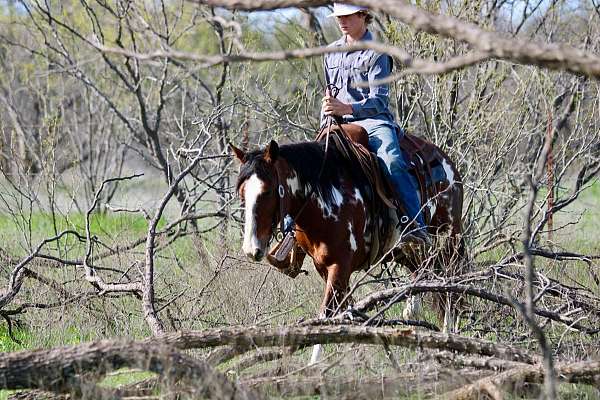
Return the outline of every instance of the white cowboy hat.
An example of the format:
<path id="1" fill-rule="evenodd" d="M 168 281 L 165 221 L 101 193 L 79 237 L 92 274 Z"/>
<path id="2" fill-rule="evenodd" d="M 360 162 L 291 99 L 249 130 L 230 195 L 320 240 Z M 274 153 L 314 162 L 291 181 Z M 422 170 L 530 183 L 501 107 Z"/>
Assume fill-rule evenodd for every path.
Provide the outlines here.
<path id="1" fill-rule="evenodd" d="M 350 5 L 339 3 L 333 3 L 333 13 L 329 14 L 328 17 L 335 17 L 351 15 L 352 14 L 363 11 L 368 11 L 368 8 L 360 6 Z"/>

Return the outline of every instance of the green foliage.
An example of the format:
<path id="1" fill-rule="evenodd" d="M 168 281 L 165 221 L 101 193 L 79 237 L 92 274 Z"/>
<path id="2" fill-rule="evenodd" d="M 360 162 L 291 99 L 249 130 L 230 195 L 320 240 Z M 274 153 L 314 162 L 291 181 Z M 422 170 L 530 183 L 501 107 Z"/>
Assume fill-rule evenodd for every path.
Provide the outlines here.
<path id="1" fill-rule="evenodd" d="M 121 370 L 115 371 L 109 375 L 98 384 L 102 387 L 117 388 L 120 386 L 126 385 L 138 382 L 147 379 L 152 378 L 157 376 L 156 374 L 148 372 L 136 371 L 124 369 L 125 370 Z"/>
<path id="2" fill-rule="evenodd" d="M 33 338 L 30 332 L 27 331 L 27 329 L 13 325 L 12 330 L 13 338 L 9 335 L 8 328 L 4 320 L 0 325 L 0 353 L 17 351 L 32 348 Z M 21 343 L 16 343 L 13 339 L 14 338 Z"/>
<path id="3" fill-rule="evenodd" d="M 594 400 L 599 398 L 600 394 L 600 390 L 595 387 L 590 385 L 572 384 L 563 384 L 558 387 L 558 395 L 560 399 L 565 400 Z"/>
<path id="4" fill-rule="evenodd" d="M 35 243 L 43 238 L 47 238 L 65 230 L 73 230 L 85 237 L 85 215 L 78 213 L 63 215 L 54 215 L 46 213 L 36 212 L 29 215 L 12 216 L 5 214 L 0 214 L 0 237 L 4 238 L 4 243 L 10 244 L 15 239 L 29 232 L 23 231 L 30 229 Z M 90 218 L 90 231 L 96 236 L 109 238 L 121 236 L 125 233 L 134 237 L 145 235 L 149 223 L 139 214 L 120 213 L 116 214 L 108 213 L 93 213 Z M 74 244 L 77 240 L 71 236 L 67 236 L 65 245 Z M 159 223 L 159 228 L 165 225 L 164 217 Z"/>
<path id="5" fill-rule="evenodd" d="M 0 390 L 0 400 L 4 400 L 8 399 L 9 396 L 14 393 L 17 393 L 17 391 Z"/>

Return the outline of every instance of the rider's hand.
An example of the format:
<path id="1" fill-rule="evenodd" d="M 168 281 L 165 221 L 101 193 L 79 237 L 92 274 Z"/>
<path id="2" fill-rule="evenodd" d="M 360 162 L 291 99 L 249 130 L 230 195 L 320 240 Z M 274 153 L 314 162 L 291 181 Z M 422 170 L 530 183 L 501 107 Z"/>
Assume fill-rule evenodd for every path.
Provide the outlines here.
<path id="1" fill-rule="evenodd" d="M 330 91 L 327 88 L 325 97 L 322 98 L 322 111 L 324 115 L 341 116 L 347 115 L 351 115 L 353 112 L 352 105 L 344 103 L 339 100 L 331 95 Z"/>

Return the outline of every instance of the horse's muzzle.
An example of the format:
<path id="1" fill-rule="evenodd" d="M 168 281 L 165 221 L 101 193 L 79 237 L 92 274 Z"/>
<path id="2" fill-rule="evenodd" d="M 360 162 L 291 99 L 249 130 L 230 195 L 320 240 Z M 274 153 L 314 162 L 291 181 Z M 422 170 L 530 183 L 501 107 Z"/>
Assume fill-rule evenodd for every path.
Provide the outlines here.
<path id="1" fill-rule="evenodd" d="M 256 261 L 256 262 L 261 261 L 264 256 L 264 253 L 261 249 L 257 248 L 256 248 L 251 251 L 252 252 L 247 252 L 246 254 L 251 260 Z"/>

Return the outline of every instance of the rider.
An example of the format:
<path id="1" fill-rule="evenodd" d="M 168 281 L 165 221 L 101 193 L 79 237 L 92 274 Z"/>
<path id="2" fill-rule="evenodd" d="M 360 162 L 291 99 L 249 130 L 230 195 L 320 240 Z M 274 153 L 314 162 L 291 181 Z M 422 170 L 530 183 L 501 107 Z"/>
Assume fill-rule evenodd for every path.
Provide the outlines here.
<path id="1" fill-rule="evenodd" d="M 321 126 L 325 126 L 328 116 L 343 117 L 344 122 L 359 124 L 369 133 L 369 150 L 376 153 L 382 167 L 404 204 L 408 217 L 416 223 L 419 228 L 412 231 L 412 235 L 427 242 L 429 242 L 415 186 L 408 172 L 406 163 L 401 151 L 396 132 L 398 130 L 403 133 L 395 122 L 394 117 L 389 108 L 389 85 L 372 83 L 390 76 L 392 66 L 391 56 L 368 49 L 356 51 L 326 54 L 324 60 L 325 79 L 328 85 L 332 84 L 340 89 L 337 97 L 333 97 L 328 89 L 322 101 Z M 366 7 L 334 3 L 332 16 L 336 18 L 343 36 L 329 46 L 341 46 L 360 41 L 368 41 L 374 39 L 367 26 L 373 19 Z M 369 82 L 368 88 L 355 85 L 362 82 Z"/>

